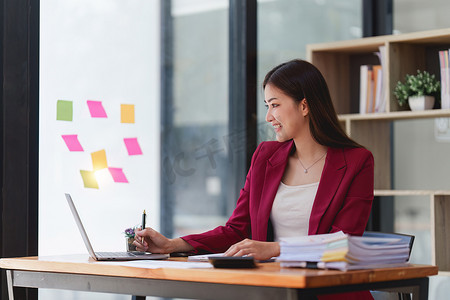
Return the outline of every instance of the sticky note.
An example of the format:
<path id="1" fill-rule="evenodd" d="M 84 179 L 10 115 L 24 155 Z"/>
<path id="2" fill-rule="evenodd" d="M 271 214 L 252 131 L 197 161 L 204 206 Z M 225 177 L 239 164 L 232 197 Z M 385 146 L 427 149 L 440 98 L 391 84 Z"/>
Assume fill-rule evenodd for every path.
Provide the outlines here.
<path id="1" fill-rule="evenodd" d="M 78 139 L 78 135 L 62 135 L 62 137 L 70 152 L 71 151 L 84 151 L 84 150 L 80 143 Z"/>
<path id="2" fill-rule="evenodd" d="M 124 142 L 128 153 L 130 155 L 141 155 L 143 154 L 139 144 L 137 140 L 137 138 L 124 138 Z"/>
<path id="3" fill-rule="evenodd" d="M 107 164 L 106 154 L 105 150 L 99 150 L 101 151 L 92 152 L 91 155 L 93 166 L 93 170 L 95 171 L 103 169 L 108 167 Z"/>
<path id="4" fill-rule="evenodd" d="M 135 106 L 131 104 L 121 104 L 121 123 L 135 123 Z"/>
<path id="5" fill-rule="evenodd" d="M 81 175 L 83 180 L 84 186 L 86 188 L 93 188 L 97 189 L 99 188 L 98 185 L 97 179 L 96 179 L 94 171 L 80 170 Z"/>
<path id="6" fill-rule="evenodd" d="M 62 100 L 58 100 L 57 103 L 57 120 L 68 121 L 72 121 L 73 119 L 73 103 L 72 101 Z"/>
<path id="7" fill-rule="evenodd" d="M 99 101 L 87 100 L 87 104 L 92 118 L 107 118 L 107 115 L 104 109 L 101 101 Z"/>
<path id="8" fill-rule="evenodd" d="M 108 169 L 113 178 L 114 182 L 124 183 L 128 183 L 128 181 L 124 173 L 122 168 L 117 168 L 109 167 Z"/>

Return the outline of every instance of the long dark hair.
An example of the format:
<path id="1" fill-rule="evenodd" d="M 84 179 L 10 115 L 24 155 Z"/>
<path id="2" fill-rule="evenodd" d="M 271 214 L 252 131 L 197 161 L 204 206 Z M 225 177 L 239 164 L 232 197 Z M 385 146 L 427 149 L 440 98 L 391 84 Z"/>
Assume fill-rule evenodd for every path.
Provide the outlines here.
<path id="1" fill-rule="evenodd" d="M 310 131 L 314 139 L 320 144 L 329 147 L 337 148 L 358 147 L 363 147 L 348 137 L 340 125 L 338 119 L 336 112 L 332 103 L 328 87 L 324 78 L 320 72 L 315 66 L 308 62 L 303 60 L 296 59 L 280 64 L 267 73 L 263 82 L 263 89 L 269 84 L 276 87 L 295 100 L 299 104 L 305 97 L 309 108 L 310 123 L 309 121 Z"/>

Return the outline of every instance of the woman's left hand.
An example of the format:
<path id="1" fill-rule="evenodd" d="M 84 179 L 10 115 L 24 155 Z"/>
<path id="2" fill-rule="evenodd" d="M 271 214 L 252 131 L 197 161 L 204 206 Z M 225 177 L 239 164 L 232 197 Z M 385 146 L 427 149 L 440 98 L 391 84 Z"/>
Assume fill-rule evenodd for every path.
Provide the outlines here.
<path id="1" fill-rule="evenodd" d="M 265 260 L 269 259 L 273 257 L 279 256 L 280 252 L 280 247 L 278 242 L 266 242 L 256 241 L 249 239 L 245 239 L 233 245 L 223 254 L 226 256 L 251 256 L 259 260 Z"/>

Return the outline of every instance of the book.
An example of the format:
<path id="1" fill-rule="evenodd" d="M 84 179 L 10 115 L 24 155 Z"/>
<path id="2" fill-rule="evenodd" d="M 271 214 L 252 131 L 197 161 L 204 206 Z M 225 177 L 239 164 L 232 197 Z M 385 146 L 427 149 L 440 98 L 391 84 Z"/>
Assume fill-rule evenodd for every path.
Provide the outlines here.
<path id="1" fill-rule="evenodd" d="M 374 75 L 373 76 L 374 80 L 373 87 L 373 96 L 375 100 L 374 100 L 372 108 L 372 112 L 378 112 L 380 105 L 382 93 L 383 92 L 382 85 L 383 76 L 382 75 L 382 69 L 381 65 L 374 65 L 373 67 L 373 71 Z"/>
<path id="2" fill-rule="evenodd" d="M 440 72 L 441 78 L 441 108 L 444 109 L 449 109 L 450 107 L 450 79 L 449 56 L 449 50 L 442 50 L 444 51 L 439 51 Z"/>
<path id="3" fill-rule="evenodd" d="M 277 259 L 283 267 L 312 267 L 326 269 L 348 270 L 400 266 L 404 266 L 408 264 L 410 253 L 410 239 L 399 238 L 394 235 L 388 236 L 350 236 L 341 231 L 336 233 L 305 237 L 287 238 L 280 239 L 280 255 Z"/>
<path id="4" fill-rule="evenodd" d="M 360 114 L 365 114 L 366 112 L 367 88 L 368 89 L 367 85 L 368 81 L 367 82 L 369 66 L 367 65 L 361 65 L 360 68 L 360 105 L 359 110 Z"/>
<path id="5" fill-rule="evenodd" d="M 373 66 L 371 65 L 368 66 L 367 77 L 367 82 L 366 101 L 366 107 L 365 112 L 368 113 L 372 113 L 372 106 L 374 101 L 373 97 L 374 81 L 374 77 Z"/>
<path id="6" fill-rule="evenodd" d="M 283 267 L 300 268 L 323 269 L 333 269 L 342 271 L 357 270 L 365 269 L 386 268 L 404 267 L 410 264 L 406 262 L 396 263 L 379 264 L 381 263 L 373 264 L 366 263 L 364 264 L 352 264 L 347 262 L 340 261 L 336 262 L 282 262 L 281 265 Z"/>
<path id="7" fill-rule="evenodd" d="M 386 70 L 386 47 L 384 46 L 379 46 L 379 51 L 375 53 L 378 57 L 380 62 L 381 68 L 381 74 L 380 72 L 381 77 L 378 81 L 380 86 L 379 88 L 380 92 L 377 99 L 376 103 L 375 112 L 385 112 L 386 110 L 386 104 L 385 89 L 384 78 L 383 73 L 384 75 L 384 70 Z"/>
<path id="8" fill-rule="evenodd" d="M 382 86 L 382 69 L 381 65 L 360 65 L 360 114 L 373 113 L 377 111 L 377 106 L 380 106 L 381 98 L 383 93 Z"/>

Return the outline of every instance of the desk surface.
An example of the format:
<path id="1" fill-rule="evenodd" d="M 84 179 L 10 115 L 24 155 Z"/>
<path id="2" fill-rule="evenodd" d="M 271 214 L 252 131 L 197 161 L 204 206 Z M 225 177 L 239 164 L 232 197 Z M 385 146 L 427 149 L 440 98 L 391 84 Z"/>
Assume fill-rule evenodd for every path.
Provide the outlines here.
<path id="1" fill-rule="evenodd" d="M 148 269 L 122 266 L 97 262 L 86 255 L 69 255 L 65 256 L 8 258 L 0 258 L 0 268 L 14 270 L 79 274 L 100 275 L 116 277 L 124 277 L 171 280 L 228 284 L 291 288 L 312 288 L 389 281 L 427 277 L 438 273 L 438 268 L 434 266 L 422 265 L 412 265 L 405 267 L 349 271 L 319 270 L 292 268 L 281 268 L 279 263 L 260 263 L 256 269 L 182 269 L 170 268 Z M 170 260 L 186 260 L 184 257 Z"/>

